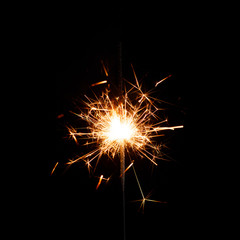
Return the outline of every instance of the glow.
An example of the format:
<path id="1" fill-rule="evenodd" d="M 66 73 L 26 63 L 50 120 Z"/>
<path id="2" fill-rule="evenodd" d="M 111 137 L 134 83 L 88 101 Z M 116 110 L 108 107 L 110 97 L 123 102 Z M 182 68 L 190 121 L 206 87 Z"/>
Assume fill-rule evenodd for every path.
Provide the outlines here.
<path id="1" fill-rule="evenodd" d="M 134 133 L 134 127 L 132 123 L 127 119 L 121 121 L 119 116 L 114 116 L 111 120 L 109 128 L 107 133 L 107 137 L 108 137 L 110 141 L 125 141 L 123 140 L 129 141 L 133 135 Z"/>
<path id="2" fill-rule="evenodd" d="M 82 111 L 81 113 L 75 113 L 76 116 L 87 122 L 89 126 L 83 131 L 78 131 L 78 128 L 69 127 L 69 134 L 77 144 L 78 142 L 78 138 L 87 139 L 87 145 L 91 144 L 95 144 L 96 148 L 74 160 L 69 160 L 68 165 L 83 160 L 90 167 L 94 159 L 97 160 L 96 166 L 102 155 L 105 154 L 110 158 L 114 158 L 120 151 L 120 149 L 126 149 L 129 153 L 133 151 L 142 157 L 148 160 L 152 163 L 157 166 L 157 160 L 166 160 L 163 154 L 159 154 L 161 144 L 157 145 L 154 138 L 164 136 L 163 132 L 169 130 L 174 130 L 179 128 L 183 128 L 183 125 L 175 126 L 168 126 L 166 119 L 161 119 L 156 113 L 162 109 L 157 108 L 154 102 L 158 102 L 158 99 L 152 98 L 148 92 L 143 92 L 134 72 L 136 84 L 128 83 L 133 87 L 120 97 L 110 98 L 109 94 L 110 90 L 106 89 L 99 97 L 92 99 L 85 95 L 86 99 L 86 111 Z M 134 95 L 134 100 L 129 98 Z"/>
<path id="3" fill-rule="evenodd" d="M 68 127 L 70 137 L 78 144 L 86 139 L 85 145 L 89 145 L 89 152 L 77 157 L 77 158 L 68 162 L 69 165 L 80 161 L 84 161 L 90 174 L 93 167 L 93 174 L 99 162 L 103 155 L 107 155 L 111 160 L 116 160 L 115 156 L 124 156 L 130 163 L 126 169 L 124 164 L 120 177 L 124 178 L 125 174 L 132 166 L 142 198 L 139 200 L 143 209 L 146 201 L 151 202 L 160 202 L 149 198 L 150 194 L 145 197 L 136 173 L 131 156 L 141 156 L 136 161 L 148 160 L 153 164 L 157 166 L 157 160 L 167 160 L 168 156 L 162 151 L 163 147 L 163 143 L 158 144 L 160 138 L 164 137 L 166 131 L 183 128 L 183 125 L 173 126 L 169 126 L 167 118 L 158 113 L 165 109 L 157 107 L 158 103 L 166 103 L 165 101 L 154 98 L 150 95 L 151 91 L 145 92 L 142 90 L 142 86 L 138 81 L 136 74 L 132 65 L 132 68 L 136 84 L 128 82 L 130 86 L 130 90 L 125 87 L 124 95 L 120 96 L 112 96 L 109 83 L 106 89 L 99 97 L 95 94 L 95 98 L 91 98 L 85 95 L 85 108 L 79 109 L 81 113 L 73 113 L 79 118 L 86 122 L 88 126 L 76 128 Z M 105 178 L 101 174 L 96 188 L 97 190 L 103 181 L 109 182 L 110 177 Z M 156 83 L 156 87 L 172 75 L 170 75 Z M 91 85 L 94 86 L 106 83 L 108 81 L 102 81 Z M 104 65 L 103 66 L 106 76 L 108 75 Z"/>

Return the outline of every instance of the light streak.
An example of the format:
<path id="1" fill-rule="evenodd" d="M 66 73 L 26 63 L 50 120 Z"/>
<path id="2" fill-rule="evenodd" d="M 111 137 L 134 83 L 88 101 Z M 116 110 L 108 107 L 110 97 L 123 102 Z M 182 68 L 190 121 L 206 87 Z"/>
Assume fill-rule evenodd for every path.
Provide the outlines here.
<path id="1" fill-rule="evenodd" d="M 106 76 L 107 78 L 108 76 L 108 72 L 106 67 L 102 59 L 101 62 L 104 72 Z"/>
<path id="2" fill-rule="evenodd" d="M 142 190 L 141 186 L 136 173 L 134 166 L 133 165 L 133 169 L 138 185 L 139 189 L 143 198 L 144 200 L 145 198 L 145 197 Z"/>
<path id="3" fill-rule="evenodd" d="M 107 80 L 103 80 L 105 81 L 96 82 L 98 83 L 91 84 L 91 86 L 95 86 L 107 83 Z"/>
<path id="4" fill-rule="evenodd" d="M 151 196 L 151 191 L 145 198 L 145 194 L 144 196 L 142 188 L 141 186 L 137 175 L 134 166 L 132 166 L 134 172 L 135 178 L 136 178 L 139 189 L 142 196 L 142 199 L 132 201 L 135 202 L 141 202 L 140 209 L 142 208 L 143 213 L 144 211 L 144 209 L 146 201 L 158 203 L 168 203 L 164 201 L 159 201 L 151 199 L 148 198 Z"/>
<path id="5" fill-rule="evenodd" d="M 99 181 L 97 185 L 96 190 L 98 189 L 102 181 L 103 177 L 103 175 L 101 175 L 99 179 Z"/>
<path id="6" fill-rule="evenodd" d="M 56 162 L 56 163 L 53 168 L 51 174 L 51 176 L 54 172 L 56 168 L 59 163 L 60 162 Z"/>
<path id="7" fill-rule="evenodd" d="M 161 83 L 173 75 L 170 75 L 166 77 L 156 83 L 155 86 L 156 87 Z"/>
<path id="8" fill-rule="evenodd" d="M 87 160 L 84 160 L 86 166 L 87 166 L 89 174 L 90 174 L 91 169 L 92 167 L 90 162 L 87 158 Z"/>
<path id="9" fill-rule="evenodd" d="M 168 130 L 173 130 L 185 127 L 183 125 L 179 125 L 179 126 L 164 127 L 159 127 L 153 128 L 153 131 L 157 131 Z"/>
<path id="10" fill-rule="evenodd" d="M 64 114 L 59 114 L 57 117 L 57 119 L 63 118 L 64 116 Z"/>
<path id="11" fill-rule="evenodd" d="M 131 168 L 134 162 L 134 159 L 131 164 L 130 162 L 130 164 L 124 171 L 120 176 L 121 178 L 123 175 L 124 174 L 130 169 L 130 166 Z"/>
<path id="12" fill-rule="evenodd" d="M 106 181 L 107 183 L 110 179 L 110 177 L 108 178 L 104 178 L 102 174 L 99 179 L 98 183 L 96 187 L 96 191 L 97 190 L 102 182 L 102 180 Z"/>

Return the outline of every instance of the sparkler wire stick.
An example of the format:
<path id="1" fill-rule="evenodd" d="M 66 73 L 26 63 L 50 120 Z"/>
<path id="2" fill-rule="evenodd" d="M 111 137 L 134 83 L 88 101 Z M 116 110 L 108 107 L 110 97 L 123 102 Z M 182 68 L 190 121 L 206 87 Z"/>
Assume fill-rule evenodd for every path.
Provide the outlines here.
<path id="1" fill-rule="evenodd" d="M 121 185 L 122 183 L 122 192 L 123 210 L 123 239 L 125 240 L 126 238 L 126 218 L 125 199 L 125 150 L 124 143 L 121 147 L 120 152 L 120 175 L 122 178 Z M 118 68 L 118 77 L 120 92 L 120 96 L 124 95 L 123 94 L 123 87 L 122 68 L 122 43 L 120 40 L 118 43 L 118 53 L 119 57 Z"/>
<path id="2" fill-rule="evenodd" d="M 122 182 L 122 192 L 123 208 L 123 227 L 124 239 L 126 239 L 126 219 L 125 202 L 125 150 L 124 146 L 121 146 L 120 153 L 120 159 L 121 169 L 120 171 L 122 179 L 121 184 Z"/>

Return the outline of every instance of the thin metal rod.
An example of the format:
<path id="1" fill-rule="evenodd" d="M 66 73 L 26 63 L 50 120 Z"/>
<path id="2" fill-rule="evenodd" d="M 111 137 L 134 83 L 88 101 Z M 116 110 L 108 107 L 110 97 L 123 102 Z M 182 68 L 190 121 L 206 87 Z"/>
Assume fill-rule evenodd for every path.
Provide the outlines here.
<path id="1" fill-rule="evenodd" d="M 124 146 L 122 146 L 120 152 L 120 160 L 121 168 L 120 173 L 122 177 L 121 179 L 122 187 L 122 191 L 125 192 L 125 151 Z"/>
<path id="2" fill-rule="evenodd" d="M 122 190 L 122 194 L 123 210 L 123 239 L 126 240 L 126 217 L 125 200 L 125 151 L 124 146 L 122 146 L 120 152 L 120 162 L 121 166 L 120 173 L 122 177 L 121 180 Z"/>
<path id="3" fill-rule="evenodd" d="M 122 193 L 123 211 L 123 239 L 126 240 L 126 219 L 125 194 L 125 150 L 124 145 L 123 145 L 120 150 L 120 173 L 121 179 Z M 119 85 L 120 92 L 119 93 L 121 97 L 123 94 L 123 87 L 122 68 L 122 43 L 120 40 L 118 43 L 118 72 L 117 76 Z"/>

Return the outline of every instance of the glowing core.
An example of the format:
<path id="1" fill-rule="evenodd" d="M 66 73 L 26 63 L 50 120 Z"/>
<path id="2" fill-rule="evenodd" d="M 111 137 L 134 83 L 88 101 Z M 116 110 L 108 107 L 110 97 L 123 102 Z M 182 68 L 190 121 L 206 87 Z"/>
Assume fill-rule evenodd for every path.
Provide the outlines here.
<path id="1" fill-rule="evenodd" d="M 115 116 L 111 119 L 107 134 L 110 141 L 117 141 L 121 142 L 125 140 L 129 141 L 131 138 L 134 132 L 132 125 L 131 127 L 131 122 L 127 121 L 127 119 L 121 120 L 119 116 Z"/>

